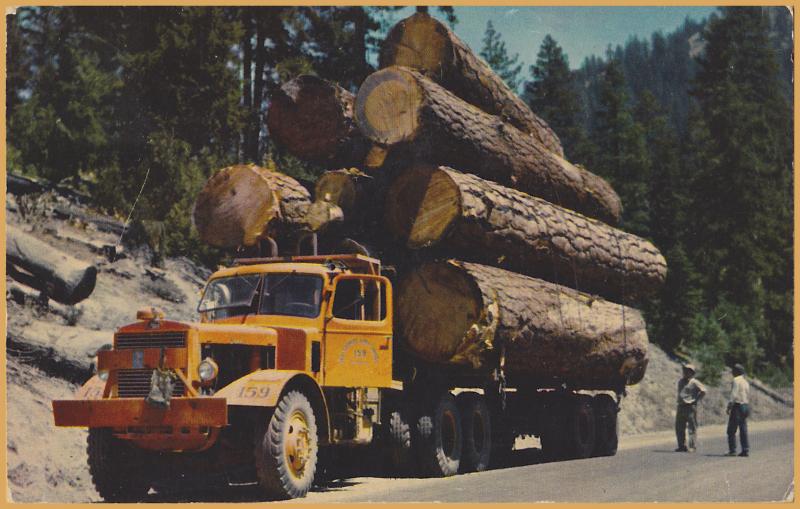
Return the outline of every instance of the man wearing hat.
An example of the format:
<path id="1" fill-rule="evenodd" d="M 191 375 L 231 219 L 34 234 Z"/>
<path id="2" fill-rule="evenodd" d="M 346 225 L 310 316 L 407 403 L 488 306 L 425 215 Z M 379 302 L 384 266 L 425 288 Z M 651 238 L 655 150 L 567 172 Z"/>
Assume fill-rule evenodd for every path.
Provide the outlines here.
<path id="1" fill-rule="evenodd" d="M 741 452 L 739 456 L 745 457 L 749 456 L 749 445 L 747 433 L 747 417 L 749 417 L 749 383 L 744 376 L 745 371 L 743 365 L 736 363 L 732 369 L 734 377 L 727 410 L 729 417 L 727 430 L 729 450 L 728 455 L 732 456 L 736 455 L 736 433 L 738 428 L 740 434 Z"/>
<path id="2" fill-rule="evenodd" d="M 696 416 L 697 404 L 706 394 L 706 387 L 694 377 L 696 371 L 694 366 L 690 363 L 683 365 L 683 376 L 678 382 L 677 409 L 675 426 L 678 445 L 676 452 L 694 452 L 696 447 L 696 438 L 697 420 Z M 686 445 L 686 430 L 688 426 L 688 449 Z"/>

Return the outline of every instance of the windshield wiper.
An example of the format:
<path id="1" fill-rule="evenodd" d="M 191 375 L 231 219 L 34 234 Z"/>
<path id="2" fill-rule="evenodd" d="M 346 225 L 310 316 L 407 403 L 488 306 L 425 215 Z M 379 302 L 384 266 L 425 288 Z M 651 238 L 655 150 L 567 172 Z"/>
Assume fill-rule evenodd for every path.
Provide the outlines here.
<path id="1" fill-rule="evenodd" d="M 269 297 L 272 296 L 272 292 L 282 285 L 286 280 L 297 273 L 297 270 L 293 270 L 291 273 L 287 274 L 283 277 L 270 288 L 266 288 L 266 290 L 264 293 L 265 297 Z"/>

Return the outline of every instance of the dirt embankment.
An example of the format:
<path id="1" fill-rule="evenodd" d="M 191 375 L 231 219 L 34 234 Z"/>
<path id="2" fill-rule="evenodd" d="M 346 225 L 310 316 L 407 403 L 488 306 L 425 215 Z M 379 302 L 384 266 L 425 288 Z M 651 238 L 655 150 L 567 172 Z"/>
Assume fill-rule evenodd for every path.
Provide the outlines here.
<path id="1" fill-rule="evenodd" d="M 22 301 L 7 296 L 8 325 L 7 334 L 8 498 L 17 502 L 84 502 L 100 500 L 91 483 L 86 462 L 86 430 L 54 428 L 51 407 L 52 399 L 68 398 L 90 374 L 90 354 L 103 344 L 111 342 L 114 329 L 135 319 L 136 310 L 146 305 L 162 307 L 169 318 L 191 321 L 202 284 L 209 272 L 184 259 L 166 259 L 164 270 L 151 270 L 145 251 L 127 252 L 111 258 L 104 246 L 115 246 L 120 235 L 114 231 L 112 218 L 101 218 L 95 223 L 53 212 L 52 207 L 19 203 L 9 194 L 7 201 L 7 221 L 29 231 L 55 249 L 66 251 L 74 257 L 98 265 L 97 286 L 89 298 L 75 306 L 53 306 L 44 309 L 30 299 Z M 651 345 L 649 365 L 644 380 L 629 390 L 629 396 L 623 400 L 620 416 L 620 430 L 622 436 L 672 428 L 675 406 L 675 386 L 680 375 L 680 366 L 657 347 Z M 699 411 L 700 425 L 725 422 L 725 398 L 730 379 L 727 374 L 719 388 L 711 388 Z M 753 389 L 753 419 L 763 420 L 792 416 L 792 408 Z"/>

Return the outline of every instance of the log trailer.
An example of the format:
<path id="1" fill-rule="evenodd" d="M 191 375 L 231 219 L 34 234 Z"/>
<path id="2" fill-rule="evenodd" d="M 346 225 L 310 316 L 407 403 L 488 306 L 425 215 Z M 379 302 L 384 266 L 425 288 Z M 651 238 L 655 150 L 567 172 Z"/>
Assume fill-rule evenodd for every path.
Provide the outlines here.
<path id="1" fill-rule="evenodd" d="M 97 352 L 96 373 L 71 399 L 52 402 L 56 426 L 88 427 L 88 463 L 94 484 L 105 501 L 134 501 L 143 499 L 151 488 L 161 490 L 206 474 L 220 482 L 257 482 L 268 497 L 276 499 L 303 498 L 322 469 L 320 462 L 337 448 L 377 445 L 389 466 L 409 475 L 448 476 L 461 472 L 483 470 L 507 457 L 518 435 L 540 436 L 544 453 L 551 459 L 614 455 L 617 448 L 617 411 L 626 380 L 609 380 L 604 392 L 590 396 L 558 381 L 545 385 L 505 376 L 502 351 L 492 369 L 472 370 L 428 364 L 405 351 L 394 333 L 392 284 L 379 260 L 362 255 L 319 255 L 241 259 L 211 275 L 199 304 L 200 322 L 186 323 L 168 320 L 155 307 L 139 310 L 136 322 L 117 329 L 112 348 Z"/>

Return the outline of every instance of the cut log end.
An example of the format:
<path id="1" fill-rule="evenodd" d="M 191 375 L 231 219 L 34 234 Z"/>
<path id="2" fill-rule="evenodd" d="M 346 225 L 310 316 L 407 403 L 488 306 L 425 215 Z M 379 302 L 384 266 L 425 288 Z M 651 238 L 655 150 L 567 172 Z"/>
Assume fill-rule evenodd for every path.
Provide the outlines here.
<path id="1" fill-rule="evenodd" d="M 342 222 L 344 218 L 344 214 L 341 207 L 331 202 L 324 200 L 319 200 L 314 202 L 308 207 L 305 219 L 305 223 L 311 232 L 322 232 L 334 223 Z"/>
<path id="2" fill-rule="evenodd" d="M 363 134 L 375 142 L 388 145 L 412 140 L 416 137 L 420 121 L 421 108 L 424 100 L 422 92 L 413 76 L 399 68 L 389 68 L 371 74 L 362 85 L 356 98 L 355 115 Z"/>
<path id="3" fill-rule="evenodd" d="M 302 75 L 287 83 L 272 96 L 267 115 L 267 126 L 275 141 L 300 158 L 312 161 L 326 161 L 338 153 L 343 139 L 347 138 L 353 129 L 352 122 L 352 107 L 353 95 L 340 87 L 314 76 Z"/>
<path id="4" fill-rule="evenodd" d="M 355 211 L 357 195 L 357 191 L 355 183 L 350 173 L 346 170 L 328 171 L 320 176 L 315 185 L 314 192 L 314 197 L 316 201 L 324 201 L 339 206 L 345 214 L 349 214 Z"/>
<path id="5" fill-rule="evenodd" d="M 398 290 L 397 310 L 399 323 L 407 344 L 412 346 L 415 354 L 431 362 L 440 363 L 449 362 L 458 352 L 458 346 L 467 342 L 462 340 L 466 332 L 474 329 L 482 316 L 483 304 L 480 291 L 472 280 L 456 267 L 449 264 L 424 264 L 402 280 Z M 428 320 L 429 317 L 440 317 L 436 320 Z"/>
<path id="6" fill-rule="evenodd" d="M 211 177 L 199 194 L 196 201 L 193 215 L 194 223 L 201 239 L 211 245 L 226 248 L 253 245 L 263 233 L 266 225 L 280 213 L 279 204 L 268 170 L 254 165 L 235 165 L 221 170 Z"/>
<path id="7" fill-rule="evenodd" d="M 442 30 L 442 25 L 427 13 L 417 13 L 395 25 L 387 37 L 380 63 L 382 67 L 397 65 L 415 68 L 427 74 L 441 72 L 446 55 L 452 55 L 452 47 L 447 33 Z"/>
<path id="8" fill-rule="evenodd" d="M 419 164 L 403 172 L 393 183 L 388 193 L 386 207 L 386 225 L 390 232 L 409 247 L 415 249 L 429 246 L 441 239 L 455 218 L 461 216 L 461 194 L 458 187 L 447 173 L 429 165 Z"/>

